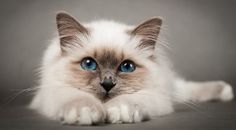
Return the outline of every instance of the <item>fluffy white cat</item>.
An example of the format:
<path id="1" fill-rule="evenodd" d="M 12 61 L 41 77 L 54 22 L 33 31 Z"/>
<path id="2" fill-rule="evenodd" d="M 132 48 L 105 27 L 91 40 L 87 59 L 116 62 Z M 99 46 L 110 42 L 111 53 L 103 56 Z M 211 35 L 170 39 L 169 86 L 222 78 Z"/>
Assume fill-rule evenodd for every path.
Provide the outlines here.
<path id="1" fill-rule="evenodd" d="M 82 25 L 69 15 L 65 13 L 59 13 L 56 18 L 59 35 L 50 44 L 43 57 L 41 75 L 37 92 L 30 106 L 32 108 L 51 119 L 59 120 L 67 124 L 73 124 L 90 125 L 104 122 L 115 123 L 132 123 L 139 122 L 163 115 L 173 112 L 173 102 L 204 101 L 216 100 L 227 101 L 233 99 L 233 94 L 232 87 L 228 84 L 222 81 L 202 82 L 196 82 L 186 81 L 177 76 L 170 66 L 170 63 L 165 55 L 165 51 L 159 35 L 161 28 L 162 20 L 159 18 L 152 18 L 136 26 L 132 26 L 112 21 L 97 21 Z"/>

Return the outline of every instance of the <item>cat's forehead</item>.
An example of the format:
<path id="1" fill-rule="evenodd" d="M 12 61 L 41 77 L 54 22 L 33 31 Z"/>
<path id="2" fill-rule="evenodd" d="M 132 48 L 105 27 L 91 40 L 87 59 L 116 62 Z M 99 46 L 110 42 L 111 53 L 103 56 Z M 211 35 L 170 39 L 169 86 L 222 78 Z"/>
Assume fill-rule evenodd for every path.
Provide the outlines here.
<path id="1" fill-rule="evenodd" d="M 104 67 L 106 67 L 113 68 L 118 66 L 123 60 L 127 59 L 131 59 L 136 51 L 134 46 L 136 45 L 137 41 L 131 40 L 130 41 L 131 38 L 128 32 L 132 27 L 133 26 L 130 26 L 112 21 L 98 21 L 91 23 L 86 25 L 86 26 L 90 31 L 89 36 L 89 40 L 84 42 L 87 43 L 85 46 L 86 47 L 85 52 L 85 56 L 90 56 L 96 59 L 97 62 Z"/>
<path id="2" fill-rule="evenodd" d="M 121 62 L 126 58 L 125 53 L 121 50 L 113 48 L 103 47 L 98 48 L 94 49 L 92 53 L 92 57 L 94 57 L 98 63 L 104 67 L 105 68 L 113 68 L 118 67 L 116 66 L 120 64 L 120 62 Z"/>
<path id="3" fill-rule="evenodd" d="M 86 25 L 89 29 L 90 27 L 90 39 L 93 44 L 109 44 L 113 45 L 118 44 L 126 44 L 130 37 L 127 32 L 132 27 L 124 24 L 118 23 L 113 21 L 109 21 L 103 20 L 102 21 L 98 21 L 94 22 L 91 23 Z"/>

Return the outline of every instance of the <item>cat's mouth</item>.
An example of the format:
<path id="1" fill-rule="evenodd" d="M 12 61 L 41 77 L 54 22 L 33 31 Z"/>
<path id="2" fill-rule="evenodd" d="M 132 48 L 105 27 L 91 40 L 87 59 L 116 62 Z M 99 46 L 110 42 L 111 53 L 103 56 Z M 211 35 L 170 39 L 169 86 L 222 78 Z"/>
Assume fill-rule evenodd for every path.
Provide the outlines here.
<path id="1" fill-rule="evenodd" d="M 101 100 L 106 101 L 112 98 L 110 94 L 108 93 L 106 93 L 103 97 L 103 99 Z"/>
<path id="2" fill-rule="evenodd" d="M 100 93 L 99 95 L 98 93 L 98 97 L 102 102 L 106 102 L 115 97 L 115 94 L 113 93 Z"/>

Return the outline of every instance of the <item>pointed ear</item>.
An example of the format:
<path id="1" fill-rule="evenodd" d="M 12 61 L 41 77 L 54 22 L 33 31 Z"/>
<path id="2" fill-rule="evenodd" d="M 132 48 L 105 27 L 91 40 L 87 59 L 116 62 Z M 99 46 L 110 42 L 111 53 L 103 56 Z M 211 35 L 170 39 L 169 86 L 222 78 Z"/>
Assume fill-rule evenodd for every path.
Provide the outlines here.
<path id="1" fill-rule="evenodd" d="M 137 36 L 141 38 L 140 42 L 137 46 L 137 48 L 142 50 L 143 49 L 153 51 L 155 48 L 156 42 L 160 31 L 161 23 L 162 25 L 162 20 L 159 18 L 152 18 L 140 24 L 135 28 L 131 31 L 131 36 Z"/>
<path id="2" fill-rule="evenodd" d="M 78 46 L 83 46 L 79 38 L 81 35 L 85 36 L 89 35 L 89 33 L 88 29 L 87 29 L 78 22 L 71 16 L 66 13 L 62 12 L 64 13 L 58 13 L 56 17 L 57 27 L 60 40 L 60 41 L 62 52 L 64 52 L 74 46 L 80 45 Z"/>

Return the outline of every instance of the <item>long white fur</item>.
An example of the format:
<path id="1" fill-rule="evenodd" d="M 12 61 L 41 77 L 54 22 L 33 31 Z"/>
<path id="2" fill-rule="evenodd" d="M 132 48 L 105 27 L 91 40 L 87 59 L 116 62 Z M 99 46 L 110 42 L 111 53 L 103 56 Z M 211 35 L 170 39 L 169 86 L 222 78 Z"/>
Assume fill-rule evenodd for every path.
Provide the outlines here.
<path id="1" fill-rule="evenodd" d="M 31 107 L 51 119 L 57 120 L 64 116 L 64 123 L 72 124 L 76 122 L 83 125 L 89 125 L 100 121 L 99 113 L 91 110 L 86 106 L 78 110 L 72 106 L 71 111 L 64 115 L 64 113 L 60 113 L 66 103 L 71 101 L 77 98 L 84 97 L 88 98 L 101 105 L 107 114 L 106 117 L 110 123 L 125 123 L 140 122 L 144 118 L 150 118 L 167 114 L 173 112 L 173 102 L 177 100 L 184 101 L 194 100 L 192 96 L 192 90 L 202 85 L 199 84 L 190 83 L 180 78 L 176 78 L 173 70 L 170 69 L 168 61 L 165 58 L 161 53 L 162 49 L 157 49 L 158 65 L 148 60 L 141 61 L 150 69 L 149 77 L 151 82 L 146 85 L 144 89 L 136 93 L 128 95 L 121 95 L 104 104 L 100 102 L 94 96 L 74 88 L 65 84 L 63 80 L 66 75 L 60 75 L 59 72 L 64 71 L 63 68 L 68 61 L 66 58 L 59 58 L 61 53 L 59 39 L 57 36 L 50 44 L 43 57 L 41 77 L 38 90 L 30 106 Z M 85 25 L 87 27 L 92 28 L 91 36 L 87 42 L 87 49 L 100 46 L 110 46 L 122 49 L 129 49 L 134 47 L 134 45 L 138 43 L 138 38 L 130 40 L 130 36 L 123 30 L 133 27 L 112 21 L 107 21 L 103 20 L 90 23 Z M 221 84 L 224 87 L 222 92 L 218 99 L 226 101 L 233 99 L 232 87 L 227 84 Z M 149 54 L 143 55 L 146 53 L 138 53 L 137 57 L 144 57 Z M 216 97 L 208 97 L 208 100 Z M 79 114 L 77 118 L 77 113 L 82 113 Z"/>

